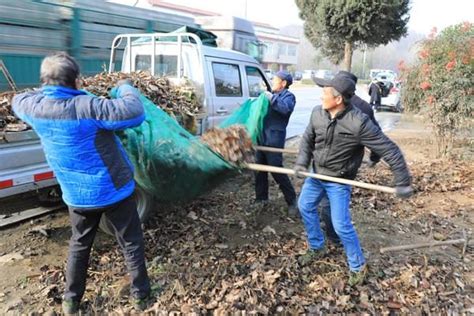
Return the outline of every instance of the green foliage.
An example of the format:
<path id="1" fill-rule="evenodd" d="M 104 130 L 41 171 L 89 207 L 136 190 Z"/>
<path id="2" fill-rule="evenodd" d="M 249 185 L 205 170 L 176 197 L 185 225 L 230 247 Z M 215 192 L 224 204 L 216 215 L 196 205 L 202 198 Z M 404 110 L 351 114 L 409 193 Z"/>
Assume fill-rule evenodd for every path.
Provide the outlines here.
<path id="1" fill-rule="evenodd" d="M 423 97 L 423 93 L 420 93 L 420 83 L 422 79 L 421 77 L 421 69 L 420 65 L 415 65 L 407 72 L 404 71 L 403 76 L 404 76 L 403 91 L 401 98 L 402 103 L 405 111 L 413 113 L 418 113 L 420 110 L 420 104 Z"/>
<path id="2" fill-rule="evenodd" d="M 427 39 L 422 42 L 418 60 L 415 66 L 404 71 L 405 81 L 403 96 L 404 104 L 412 111 L 418 111 L 424 115 L 432 125 L 438 141 L 440 154 L 449 154 L 451 150 L 455 136 L 460 130 L 472 128 L 473 122 L 474 98 L 474 28 L 471 23 L 467 22 L 444 29 L 437 37 L 434 29 Z"/>
<path id="3" fill-rule="evenodd" d="M 370 47 L 386 44 L 393 40 L 398 40 L 407 33 L 406 25 L 409 19 L 409 0 L 378 1 L 370 0 L 295 0 L 300 10 L 300 16 L 305 22 L 305 34 L 309 41 L 334 63 L 340 63 L 344 57 L 344 47 L 346 43 L 352 44 L 354 48 L 363 42 Z"/>
<path id="4" fill-rule="evenodd" d="M 296 70 L 296 66 L 295 65 L 291 65 L 287 67 L 287 71 L 288 71 L 293 74 L 294 74 Z"/>

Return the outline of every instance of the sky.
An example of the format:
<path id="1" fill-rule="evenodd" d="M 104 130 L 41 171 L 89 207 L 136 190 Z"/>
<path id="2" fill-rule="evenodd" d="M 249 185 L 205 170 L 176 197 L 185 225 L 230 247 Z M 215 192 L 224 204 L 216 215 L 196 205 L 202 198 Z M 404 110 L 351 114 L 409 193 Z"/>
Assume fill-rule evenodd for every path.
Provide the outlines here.
<path id="1" fill-rule="evenodd" d="M 246 17 L 250 20 L 267 23 L 277 27 L 281 27 L 291 24 L 303 24 L 303 21 L 299 19 L 298 12 L 299 12 L 294 0 L 197 0 L 164 0 L 167 2 L 193 7 L 226 15 L 232 15 L 240 17 Z M 474 1 L 470 0 L 411 0 L 411 16 L 409 24 L 409 30 L 413 30 L 419 33 L 428 34 L 433 27 L 437 27 L 439 31 L 447 26 L 465 21 L 474 22 Z M 134 3 L 136 1 L 130 0 L 114 0 L 126 4 Z"/>

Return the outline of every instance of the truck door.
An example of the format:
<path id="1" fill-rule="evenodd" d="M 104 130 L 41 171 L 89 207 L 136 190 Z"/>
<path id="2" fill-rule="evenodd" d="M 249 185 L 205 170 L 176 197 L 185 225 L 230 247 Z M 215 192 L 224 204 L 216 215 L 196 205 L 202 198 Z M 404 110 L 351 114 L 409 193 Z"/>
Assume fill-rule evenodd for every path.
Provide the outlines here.
<path id="1" fill-rule="evenodd" d="M 267 91 L 271 91 L 271 87 L 266 79 L 264 74 L 258 67 L 251 65 L 245 65 L 245 76 L 248 88 L 248 94 L 250 98 L 255 98 L 259 96 L 262 92 Z"/>
<path id="2" fill-rule="evenodd" d="M 210 74 L 211 96 L 208 121 L 210 127 L 216 127 L 248 98 L 244 96 L 243 87 L 243 83 L 241 70 L 238 61 L 209 58 L 207 62 L 208 73 Z"/>

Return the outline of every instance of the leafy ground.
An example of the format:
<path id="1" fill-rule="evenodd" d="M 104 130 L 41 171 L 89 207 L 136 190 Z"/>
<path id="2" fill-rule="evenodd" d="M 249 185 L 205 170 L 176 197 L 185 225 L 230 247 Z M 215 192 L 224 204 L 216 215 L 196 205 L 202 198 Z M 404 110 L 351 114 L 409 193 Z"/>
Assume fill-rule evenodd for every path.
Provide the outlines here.
<path id="1" fill-rule="evenodd" d="M 417 196 L 409 200 L 402 200 L 386 194 L 354 188 L 352 204 L 353 218 L 370 266 L 367 283 L 352 289 L 347 284 L 347 267 L 343 250 L 330 244 L 327 257 L 304 267 L 299 266 L 296 259 L 306 248 L 304 229 L 300 221 L 286 217 L 283 199 L 274 183 L 271 189 L 271 204 L 265 208 L 257 208 L 253 203 L 253 179 L 251 173 L 245 173 L 190 204 L 175 206 L 158 205 L 156 214 L 145 226 L 146 254 L 153 283 L 159 294 L 157 301 L 150 311 L 195 313 L 246 312 L 261 314 L 290 313 L 403 314 L 438 314 L 453 315 L 474 313 L 473 295 L 474 283 L 472 246 L 462 255 L 462 247 L 449 246 L 380 254 L 381 247 L 429 241 L 472 237 L 474 224 L 473 208 L 474 202 L 472 148 L 460 143 L 456 159 L 434 159 L 434 146 L 429 131 L 416 122 L 404 122 L 389 135 L 402 147 L 412 172 Z M 66 212 L 53 215 L 0 232 L 0 313 L 59 312 L 69 231 Z M 131 312 L 128 302 L 128 281 L 123 260 L 114 240 L 103 234 L 99 234 L 93 251 L 87 291 L 83 306 L 85 312 Z M 391 186 L 391 173 L 380 163 L 375 169 L 362 168 L 359 178 L 363 181 Z M 288 156 L 285 163 L 291 167 L 295 158 Z M 294 183 L 298 191 L 302 185 L 298 178 Z"/>

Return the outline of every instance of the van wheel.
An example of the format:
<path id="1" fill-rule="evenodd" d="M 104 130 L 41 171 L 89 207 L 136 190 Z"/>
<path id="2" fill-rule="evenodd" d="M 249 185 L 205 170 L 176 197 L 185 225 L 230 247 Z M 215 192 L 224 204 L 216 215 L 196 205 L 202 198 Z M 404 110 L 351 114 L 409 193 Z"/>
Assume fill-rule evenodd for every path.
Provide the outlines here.
<path id="1" fill-rule="evenodd" d="M 138 186 L 137 185 L 134 194 L 135 201 L 137 206 L 137 210 L 141 223 L 144 223 L 150 216 L 155 205 L 155 201 L 152 195 L 151 195 Z M 112 226 L 105 216 L 102 216 L 99 226 L 101 230 L 110 235 L 114 235 L 114 231 Z"/>

